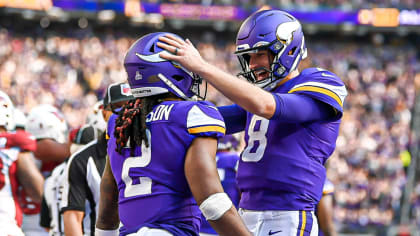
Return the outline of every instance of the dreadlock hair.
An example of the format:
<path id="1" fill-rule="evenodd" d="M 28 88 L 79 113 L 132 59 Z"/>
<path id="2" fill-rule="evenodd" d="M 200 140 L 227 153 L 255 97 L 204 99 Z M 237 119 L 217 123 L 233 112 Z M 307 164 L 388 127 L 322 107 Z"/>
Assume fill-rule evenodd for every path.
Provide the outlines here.
<path id="1" fill-rule="evenodd" d="M 134 99 L 127 102 L 118 113 L 118 118 L 116 119 L 116 123 L 114 133 L 116 140 L 116 151 L 120 154 L 122 154 L 122 148 L 126 146 L 129 139 L 130 143 L 131 155 L 134 155 L 134 151 L 136 146 L 141 146 L 144 140 L 146 147 L 149 147 L 149 144 L 146 132 L 147 127 L 146 124 L 146 118 L 148 114 L 152 111 L 154 107 L 164 101 L 164 99 L 173 96 L 168 93 L 165 94 L 161 94 L 148 97 Z"/>

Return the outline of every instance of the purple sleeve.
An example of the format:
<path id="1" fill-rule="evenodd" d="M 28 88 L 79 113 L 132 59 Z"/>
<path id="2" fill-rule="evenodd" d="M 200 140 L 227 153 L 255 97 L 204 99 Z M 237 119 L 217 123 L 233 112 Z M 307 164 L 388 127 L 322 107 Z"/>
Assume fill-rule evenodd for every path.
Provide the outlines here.
<path id="1" fill-rule="evenodd" d="M 218 107 L 218 109 L 221 114 L 222 115 L 225 122 L 226 128 L 226 134 L 231 134 L 243 131 L 245 129 L 246 123 L 247 114 L 245 110 L 238 106 L 239 105 L 233 104 L 235 105 L 223 106 Z"/>
<path id="2" fill-rule="evenodd" d="M 328 104 L 314 99 L 308 96 L 296 94 L 273 94 L 276 102 L 276 110 L 274 115 L 269 120 L 277 120 L 285 122 L 296 123 L 301 123 L 314 121 L 321 120 L 328 120 L 334 117 L 334 110 Z"/>

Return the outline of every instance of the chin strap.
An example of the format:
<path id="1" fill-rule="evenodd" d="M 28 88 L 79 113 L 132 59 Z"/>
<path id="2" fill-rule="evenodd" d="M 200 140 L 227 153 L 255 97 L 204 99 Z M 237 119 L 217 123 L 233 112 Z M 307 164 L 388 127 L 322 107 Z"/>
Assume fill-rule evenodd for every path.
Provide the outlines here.
<path id="1" fill-rule="evenodd" d="M 181 90 L 166 77 L 163 74 L 159 73 L 158 76 L 159 79 L 161 80 L 170 88 L 176 93 L 176 95 L 184 99 L 184 100 L 191 101 L 195 99 L 191 98 L 190 98 L 185 95 Z"/>

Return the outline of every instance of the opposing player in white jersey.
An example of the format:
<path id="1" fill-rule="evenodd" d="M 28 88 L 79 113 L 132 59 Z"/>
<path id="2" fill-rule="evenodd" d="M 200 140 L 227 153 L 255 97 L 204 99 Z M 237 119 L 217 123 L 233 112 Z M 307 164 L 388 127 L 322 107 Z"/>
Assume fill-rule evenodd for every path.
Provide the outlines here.
<path id="1" fill-rule="evenodd" d="M 9 97 L 4 92 L 0 91 L 0 231 L 1 235 L 10 235 L 17 236 L 24 235 L 20 227 L 22 223 L 22 209 L 18 201 L 18 186 L 21 185 L 26 192 L 34 201 L 39 202 L 41 198 L 42 192 L 43 178 L 41 174 L 38 170 L 33 160 L 30 152 L 35 150 L 36 144 L 34 138 L 24 131 L 10 132 L 14 127 L 13 112 L 13 105 Z"/>
<path id="2" fill-rule="evenodd" d="M 54 168 L 63 162 L 66 158 L 70 156 L 70 144 L 67 140 L 67 125 L 60 111 L 52 105 L 41 105 L 32 109 L 27 118 L 26 130 L 30 133 L 34 135 L 37 142 L 37 147 L 34 153 L 36 158 L 41 162 L 41 171 L 44 177 L 48 177 Z M 25 197 L 24 202 L 25 206 L 24 211 L 24 215 L 22 227 L 26 235 L 48 235 L 47 231 L 40 225 L 40 204 L 34 204 L 30 198 Z"/>

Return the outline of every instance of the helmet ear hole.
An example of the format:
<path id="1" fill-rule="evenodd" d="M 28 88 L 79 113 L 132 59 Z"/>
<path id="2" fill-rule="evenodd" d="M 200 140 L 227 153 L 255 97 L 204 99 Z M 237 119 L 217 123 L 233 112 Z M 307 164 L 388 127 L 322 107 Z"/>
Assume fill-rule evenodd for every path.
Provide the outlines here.
<path id="1" fill-rule="evenodd" d="M 150 52 L 155 53 L 155 49 L 154 46 L 156 45 L 152 44 L 149 50 Z"/>
<path id="2" fill-rule="evenodd" d="M 184 79 L 184 77 L 180 75 L 172 75 L 172 78 L 176 80 L 176 81 L 180 81 Z"/>
<path id="3" fill-rule="evenodd" d="M 295 51 L 296 51 L 297 47 L 293 47 L 288 53 L 288 55 L 294 55 Z"/>

